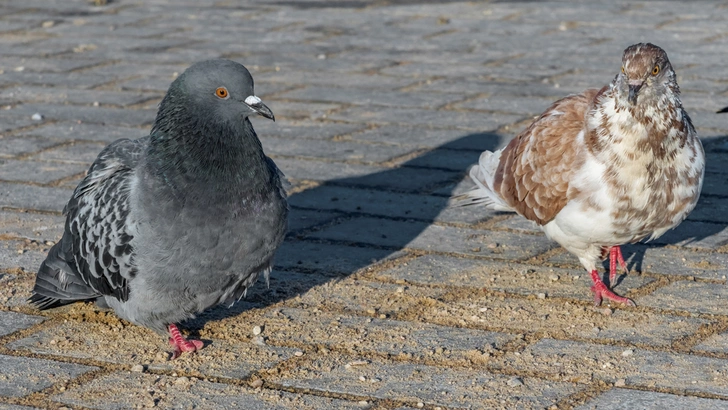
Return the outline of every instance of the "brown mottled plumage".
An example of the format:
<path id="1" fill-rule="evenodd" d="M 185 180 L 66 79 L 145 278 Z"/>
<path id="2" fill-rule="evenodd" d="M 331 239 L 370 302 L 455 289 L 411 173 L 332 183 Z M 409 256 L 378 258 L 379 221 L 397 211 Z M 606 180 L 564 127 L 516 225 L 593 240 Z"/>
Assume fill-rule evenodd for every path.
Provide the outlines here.
<path id="1" fill-rule="evenodd" d="M 632 305 L 632 300 L 615 295 L 603 283 L 596 271 L 596 262 L 610 253 L 610 282 L 614 282 L 617 261 L 626 269 L 619 246 L 626 243 L 657 238 L 680 223 L 696 205 L 702 185 L 704 166 L 704 151 L 690 120 L 682 106 L 674 72 L 665 52 L 655 45 L 640 43 L 627 48 L 622 59 L 622 70 L 609 85 L 599 90 L 593 89 L 557 101 L 503 149 L 495 152 L 485 151 L 469 174 L 479 187 L 466 194 L 474 203 L 484 203 L 494 209 L 516 212 L 541 226 L 546 234 L 576 256 L 592 276 L 595 303 L 600 305 L 602 297 Z"/>

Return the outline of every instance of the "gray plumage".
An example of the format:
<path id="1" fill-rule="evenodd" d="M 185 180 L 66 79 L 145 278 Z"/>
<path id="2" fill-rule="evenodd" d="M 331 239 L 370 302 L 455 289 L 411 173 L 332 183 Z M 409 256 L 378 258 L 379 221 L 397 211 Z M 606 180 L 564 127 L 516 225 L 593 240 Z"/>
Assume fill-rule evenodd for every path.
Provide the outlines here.
<path id="1" fill-rule="evenodd" d="M 217 304 L 235 302 L 254 284 L 261 272 L 268 274 L 276 250 L 283 240 L 286 231 L 288 210 L 280 172 L 271 159 L 267 158 L 248 118 L 254 114 L 273 119 L 272 113 L 254 94 L 252 76 L 241 64 L 226 60 L 212 60 L 194 64 L 175 80 L 161 103 L 150 136 L 135 140 L 123 139 L 110 144 L 100 154 L 64 209 L 67 218 L 62 239 L 52 247 L 38 272 L 31 302 L 44 309 L 80 300 L 99 298 L 126 320 L 164 333 L 169 325 L 188 319 Z"/>

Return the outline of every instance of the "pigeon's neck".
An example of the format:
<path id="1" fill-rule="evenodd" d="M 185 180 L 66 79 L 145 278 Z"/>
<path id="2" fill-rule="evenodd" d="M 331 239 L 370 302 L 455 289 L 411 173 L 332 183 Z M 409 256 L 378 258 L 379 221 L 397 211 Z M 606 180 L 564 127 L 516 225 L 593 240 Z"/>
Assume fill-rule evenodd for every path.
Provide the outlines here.
<path id="1" fill-rule="evenodd" d="M 588 145 L 593 153 L 602 152 L 619 151 L 629 158 L 645 157 L 658 159 L 671 157 L 675 151 L 685 144 L 688 137 L 694 133 L 691 121 L 683 109 L 677 92 L 670 90 L 651 103 L 631 104 L 613 88 L 603 94 L 595 107 L 588 114 L 588 131 L 587 135 Z"/>
<path id="2" fill-rule="evenodd" d="M 248 118 L 234 125 L 185 124 L 181 127 L 178 122 L 174 128 L 166 127 L 164 123 L 156 123 L 151 134 L 145 169 L 178 194 L 184 194 L 185 190 L 192 186 L 207 190 L 216 195 L 246 195 L 267 190 L 273 176 L 259 141 Z"/>

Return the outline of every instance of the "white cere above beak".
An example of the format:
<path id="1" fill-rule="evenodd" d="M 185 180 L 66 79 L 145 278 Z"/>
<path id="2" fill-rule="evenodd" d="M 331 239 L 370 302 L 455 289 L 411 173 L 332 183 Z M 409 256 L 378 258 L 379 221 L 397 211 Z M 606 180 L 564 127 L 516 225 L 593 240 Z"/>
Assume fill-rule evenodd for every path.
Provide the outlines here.
<path id="1" fill-rule="evenodd" d="M 248 96 L 244 101 L 245 103 L 249 105 L 253 105 L 261 103 L 261 99 L 258 97 L 254 95 L 250 95 L 252 96 Z"/>

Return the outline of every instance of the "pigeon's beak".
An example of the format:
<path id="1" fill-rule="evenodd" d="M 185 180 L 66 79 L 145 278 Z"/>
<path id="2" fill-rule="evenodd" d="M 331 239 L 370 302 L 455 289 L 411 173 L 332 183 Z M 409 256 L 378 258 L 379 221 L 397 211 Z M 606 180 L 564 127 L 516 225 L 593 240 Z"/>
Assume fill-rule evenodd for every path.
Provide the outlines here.
<path id="1" fill-rule="evenodd" d="M 275 121 L 275 118 L 271 110 L 264 104 L 262 102 L 257 96 L 250 96 L 246 98 L 245 102 L 251 110 L 260 115 L 271 120 Z"/>
<path id="2" fill-rule="evenodd" d="M 643 82 L 639 81 L 640 82 L 634 81 L 630 81 L 629 84 L 629 94 L 628 98 L 629 102 L 633 105 L 636 104 L 637 100 L 638 94 L 643 84 Z"/>

